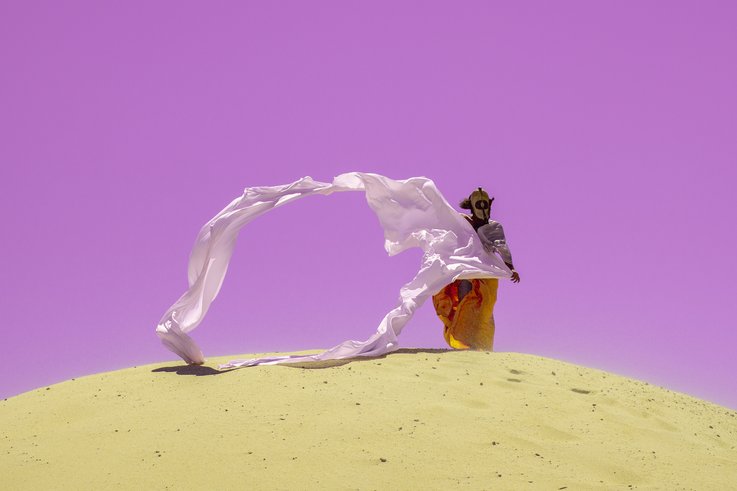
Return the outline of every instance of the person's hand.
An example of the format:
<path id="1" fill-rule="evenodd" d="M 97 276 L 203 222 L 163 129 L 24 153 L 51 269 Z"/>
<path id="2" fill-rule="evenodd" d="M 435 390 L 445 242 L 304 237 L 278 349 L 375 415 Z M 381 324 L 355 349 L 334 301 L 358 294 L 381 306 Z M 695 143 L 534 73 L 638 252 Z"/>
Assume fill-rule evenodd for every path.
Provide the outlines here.
<path id="1" fill-rule="evenodd" d="M 515 271 L 512 272 L 512 276 L 511 278 L 512 282 L 516 283 L 520 282 L 520 278 L 519 274 Z"/>

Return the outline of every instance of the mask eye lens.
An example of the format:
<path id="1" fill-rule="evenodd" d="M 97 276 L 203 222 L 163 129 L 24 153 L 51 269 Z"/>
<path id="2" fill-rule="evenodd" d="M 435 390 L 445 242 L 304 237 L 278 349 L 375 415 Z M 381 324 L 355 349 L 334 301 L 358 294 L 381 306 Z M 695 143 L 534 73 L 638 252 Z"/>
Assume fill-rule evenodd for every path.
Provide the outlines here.
<path id="1" fill-rule="evenodd" d="M 475 208 L 480 210 L 484 210 L 489 208 L 489 203 L 486 201 L 480 201 L 475 204 Z"/>

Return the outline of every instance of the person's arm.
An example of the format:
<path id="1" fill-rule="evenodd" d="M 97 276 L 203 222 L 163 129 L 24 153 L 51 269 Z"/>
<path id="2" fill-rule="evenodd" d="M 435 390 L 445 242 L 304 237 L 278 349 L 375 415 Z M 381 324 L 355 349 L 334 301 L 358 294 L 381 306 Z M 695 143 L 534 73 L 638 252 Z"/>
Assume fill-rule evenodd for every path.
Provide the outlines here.
<path id="1" fill-rule="evenodd" d="M 516 283 L 520 281 L 519 275 L 513 266 L 513 262 L 511 252 L 507 244 L 503 228 L 499 222 L 491 221 L 490 223 L 479 228 L 478 233 L 486 250 L 490 253 L 495 252 L 499 254 L 506 265 L 512 272 L 512 281 Z"/>
<path id="2" fill-rule="evenodd" d="M 511 278 L 512 282 L 517 283 L 521 280 L 518 273 L 515 269 L 512 260 L 511 253 L 508 246 L 504 240 L 504 243 L 496 246 L 495 247 L 497 251 L 500 255 L 507 266 L 512 272 L 512 276 Z"/>

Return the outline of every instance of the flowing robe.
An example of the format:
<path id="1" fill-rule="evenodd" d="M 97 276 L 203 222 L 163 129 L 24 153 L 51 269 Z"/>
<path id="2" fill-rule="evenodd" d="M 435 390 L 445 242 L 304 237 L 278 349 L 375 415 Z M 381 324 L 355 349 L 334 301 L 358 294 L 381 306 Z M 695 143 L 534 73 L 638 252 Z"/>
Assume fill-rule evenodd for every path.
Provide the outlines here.
<path id="1" fill-rule="evenodd" d="M 437 314 L 444 326 L 444 337 L 449 346 L 458 349 L 492 350 L 495 330 L 493 311 L 497 298 L 498 278 L 483 278 L 471 280 L 455 280 L 433 296 L 433 304 Z M 512 265 L 512 258 L 502 226 L 498 221 L 489 220 L 487 224 L 480 226 L 477 232 L 485 251 L 490 254 L 499 254 L 506 265 Z M 463 215 L 465 219 L 472 224 L 471 217 Z M 463 283 L 468 285 L 465 289 Z M 471 290 L 466 292 L 467 287 Z"/>
<path id="2" fill-rule="evenodd" d="M 352 172 L 336 176 L 332 183 L 318 182 L 308 176 L 286 185 L 248 188 L 201 228 L 191 253 L 188 268 L 189 288 L 163 315 L 156 328 L 156 333 L 166 347 L 189 363 L 200 364 L 205 361 L 204 355 L 189 334 L 200 324 L 220 289 L 240 230 L 254 219 L 275 208 L 312 195 L 329 195 L 335 192 L 364 192 L 369 206 L 375 212 L 384 231 L 385 249 L 391 256 L 413 247 L 419 247 L 425 252 L 416 276 L 401 288 L 397 306 L 386 314 L 373 335 L 364 341 L 348 340 L 319 354 L 271 357 L 230 361 L 219 368 L 350 358 L 358 356 L 377 356 L 398 349 L 397 337 L 417 309 L 430 297 L 457 279 L 490 278 L 511 278 L 511 271 L 499 257 L 486 251 L 480 238 L 469 223 L 449 204 L 431 180 L 424 177 L 414 177 L 404 180 L 394 180 L 377 174 Z"/>

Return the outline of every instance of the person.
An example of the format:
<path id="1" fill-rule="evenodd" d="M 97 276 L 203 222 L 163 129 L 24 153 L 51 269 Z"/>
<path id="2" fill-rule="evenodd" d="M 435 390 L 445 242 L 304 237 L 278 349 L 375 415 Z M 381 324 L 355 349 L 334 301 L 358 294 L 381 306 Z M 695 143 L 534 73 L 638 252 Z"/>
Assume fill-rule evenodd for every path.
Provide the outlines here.
<path id="1" fill-rule="evenodd" d="M 438 316 L 444 324 L 444 337 L 449 346 L 455 349 L 493 350 L 493 345 L 495 326 L 493 312 L 497 297 L 498 278 L 458 279 L 433 296 L 433 304 Z M 520 280 L 519 273 L 515 270 L 502 225 L 498 222 L 490 219 L 490 211 L 494 198 L 490 198 L 487 192 L 480 187 L 460 203 L 460 207 L 471 211 L 470 215 L 462 214 L 478 234 L 484 249 L 489 254 L 497 253 L 512 272 L 511 281 L 517 284 Z"/>

